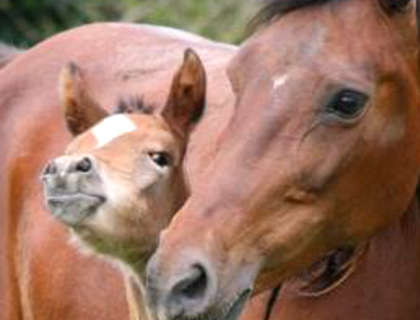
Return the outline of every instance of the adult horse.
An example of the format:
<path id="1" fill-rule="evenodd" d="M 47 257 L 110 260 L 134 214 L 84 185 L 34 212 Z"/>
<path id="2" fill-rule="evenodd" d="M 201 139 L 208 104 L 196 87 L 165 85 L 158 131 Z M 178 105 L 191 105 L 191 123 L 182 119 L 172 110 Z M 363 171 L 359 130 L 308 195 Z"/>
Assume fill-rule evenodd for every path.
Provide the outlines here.
<path id="1" fill-rule="evenodd" d="M 165 28 L 110 23 L 91 25 L 72 30 L 56 36 L 19 55 L 0 71 L 0 163 L 1 168 L 0 187 L 0 320 L 41 319 L 78 319 L 127 319 L 128 315 L 121 277 L 117 271 L 95 258 L 80 255 L 75 247 L 69 244 L 69 235 L 66 229 L 54 220 L 43 205 L 39 176 L 47 160 L 60 155 L 71 139 L 60 111 L 57 85 L 59 70 L 70 61 L 74 61 L 83 67 L 85 82 L 93 98 L 108 109 L 114 107 L 120 98 L 126 96 L 137 96 L 150 105 L 163 106 L 170 88 L 171 77 L 182 59 L 184 48 L 191 47 L 199 53 L 207 67 L 209 88 L 208 101 L 211 106 L 205 113 L 203 121 L 196 132 L 207 145 L 213 137 L 207 133 L 217 129 L 225 120 L 232 104 L 232 94 L 225 73 L 226 63 L 236 50 L 232 46 L 215 43 L 187 33 Z M 220 114 L 220 121 L 213 121 Z"/>
<path id="2" fill-rule="evenodd" d="M 406 0 L 277 0 L 268 5 L 260 15 L 264 23 L 259 31 L 244 44 L 229 66 L 229 74 L 237 99 L 233 116 L 220 136 L 211 162 L 193 187 L 191 196 L 163 234 L 158 250 L 148 267 L 149 295 L 153 306 L 168 319 L 236 319 L 252 290 L 258 291 L 284 282 L 278 303 L 278 316 L 282 319 L 341 319 L 420 319 L 420 220 L 419 203 L 416 191 L 420 170 L 420 101 L 418 43 L 415 2 Z"/>

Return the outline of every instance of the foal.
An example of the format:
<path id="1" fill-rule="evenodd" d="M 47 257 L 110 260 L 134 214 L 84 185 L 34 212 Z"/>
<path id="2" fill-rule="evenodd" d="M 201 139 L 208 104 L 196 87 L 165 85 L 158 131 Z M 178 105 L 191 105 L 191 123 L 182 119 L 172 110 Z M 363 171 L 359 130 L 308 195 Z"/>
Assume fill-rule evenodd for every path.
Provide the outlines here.
<path id="1" fill-rule="evenodd" d="M 76 64 L 71 63 L 62 70 L 60 77 L 60 95 L 63 114 L 69 130 L 75 138 L 67 148 L 64 156 L 52 160 L 46 167 L 42 175 L 46 203 L 53 216 L 72 230 L 81 247 L 125 265 L 130 272 L 126 284 L 129 297 L 131 319 L 147 318 L 142 300 L 141 291 L 141 280 L 145 264 L 157 245 L 158 233 L 168 224 L 170 219 L 186 199 L 187 193 L 182 164 L 190 131 L 201 116 L 205 103 L 206 77 L 200 58 L 189 48 L 185 52 L 183 64 L 174 77 L 166 104 L 159 114 L 137 101 L 121 102 L 118 107 L 117 114 L 110 115 L 92 98 L 84 82 L 82 73 Z"/>

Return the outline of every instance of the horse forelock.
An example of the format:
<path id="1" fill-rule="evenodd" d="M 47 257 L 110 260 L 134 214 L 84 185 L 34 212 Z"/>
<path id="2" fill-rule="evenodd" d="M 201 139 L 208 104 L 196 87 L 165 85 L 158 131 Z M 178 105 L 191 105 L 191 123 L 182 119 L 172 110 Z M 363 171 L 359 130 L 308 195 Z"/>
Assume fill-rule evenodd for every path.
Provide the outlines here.
<path id="1" fill-rule="evenodd" d="M 262 26 L 269 24 L 273 20 L 293 11 L 312 6 L 319 5 L 332 2 L 345 1 L 343 0 L 266 0 L 267 4 L 263 6 L 260 10 L 251 20 L 248 26 L 250 33 L 258 29 Z M 411 1 L 409 0 L 376 0 L 381 4 L 385 4 L 388 8 L 386 9 L 393 11 L 398 11 L 403 7 Z M 417 14 L 417 20 L 419 24 L 420 12 L 420 0 L 416 0 Z"/>
<path id="2" fill-rule="evenodd" d="M 251 32 L 259 28 L 260 27 L 270 23 L 272 20 L 282 16 L 293 11 L 303 8 L 311 6 L 317 5 L 340 0 L 266 0 L 267 4 L 263 6 L 255 16 L 251 20 L 248 27 Z"/>

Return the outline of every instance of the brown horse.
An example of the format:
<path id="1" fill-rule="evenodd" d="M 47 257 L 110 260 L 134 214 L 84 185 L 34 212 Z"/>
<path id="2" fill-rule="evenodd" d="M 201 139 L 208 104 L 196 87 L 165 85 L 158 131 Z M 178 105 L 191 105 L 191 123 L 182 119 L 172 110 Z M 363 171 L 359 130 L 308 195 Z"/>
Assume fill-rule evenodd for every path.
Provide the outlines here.
<path id="1" fill-rule="evenodd" d="M 46 167 L 42 176 L 44 183 L 46 203 L 55 218 L 70 228 L 76 236 L 81 248 L 122 263 L 129 268 L 138 280 L 128 284 L 129 288 L 133 285 L 133 293 L 142 291 L 142 277 L 147 261 L 156 248 L 159 231 L 168 224 L 170 219 L 187 197 L 187 190 L 182 167 L 183 160 L 190 131 L 202 115 L 205 104 L 206 81 L 204 69 L 197 55 L 191 50 L 186 50 L 184 62 L 174 78 L 167 102 L 160 114 L 154 113 L 152 109 L 135 100 L 121 103 L 118 107 L 118 114 L 110 114 L 96 102 L 87 89 L 87 84 L 83 82 L 81 71 L 75 64 L 69 64 L 62 72 L 60 79 L 60 99 L 65 120 L 70 131 L 76 137 L 67 148 L 64 156 L 52 160 Z M 132 319 L 147 319 L 142 297 L 136 297 L 136 308 L 131 311 Z"/>
<path id="2" fill-rule="evenodd" d="M 349 320 L 354 319 L 420 319 L 420 213 L 416 191 L 420 170 L 420 97 L 418 57 L 418 34 L 416 28 L 416 4 L 408 0 L 278 0 L 269 4 L 260 15 L 261 29 L 244 44 L 229 66 L 229 75 L 237 98 L 233 115 L 217 141 L 211 161 L 191 188 L 191 196 L 162 235 L 158 251 L 148 266 L 148 291 L 153 307 L 167 319 L 236 319 L 252 290 L 256 292 L 283 283 L 277 314 L 281 319 Z"/>
<path id="3" fill-rule="evenodd" d="M 191 138 L 192 150 L 196 149 L 198 136 L 207 146 L 213 137 L 208 133 L 217 129 L 225 122 L 233 104 L 233 96 L 225 72 L 226 64 L 236 50 L 233 46 L 215 43 L 194 35 L 166 28 L 109 23 L 91 25 L 72 30 L 56 36 L 19 55 L 0 71 L 0 164 L 1 168 L 0 183 L 0 319 L 11 320 L 60 319 L 64 320 L 101 319 L 105 320 L 128 319 L 128 313 L 122 278 L 118 271 L 96 258 L 80 254 L 76 248 L 70 244 L 68 231 L 49 214 L 42 202 L 42 186 L 38 179 L 47 160 L 61 154 L 72 138 L 67 129 L 59 108 L 60 103 L 57 88 L 59 70 L 70 60 L 83 67 L 83 76 L 88 92 L 97 103 L 109 110 L 115 106 L 121 97 L 130 96 L 142 98 L 146 104 L 162 108 L 167 98 L 172 76 L 179 64 L 185 47 L 191 47 L 198 52 L 207 66 L 209 90 L 207 96 L 210 107 L 205 111 L 203 120 Z M 191 156 L 189 170 L 194 170 L 194 162 Z"/>

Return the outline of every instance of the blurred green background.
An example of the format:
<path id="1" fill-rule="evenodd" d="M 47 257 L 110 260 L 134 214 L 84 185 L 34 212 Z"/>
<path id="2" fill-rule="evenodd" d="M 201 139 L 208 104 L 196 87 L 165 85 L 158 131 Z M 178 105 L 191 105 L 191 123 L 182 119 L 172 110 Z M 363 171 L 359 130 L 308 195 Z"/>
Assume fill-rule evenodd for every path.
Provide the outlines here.
<path id="1" fill-rule="evenodd" d="M 247 22 L 257 10 L 257 2 L 250 0 L 0 0 L 0 40 L 14 45 L 28 47 L 60 31 L 91 22 L 100 21 L 115 21 L 140 22 L 170 26 L 185 29 L 219 41 L 238 43 L 244 38 Z"/>

